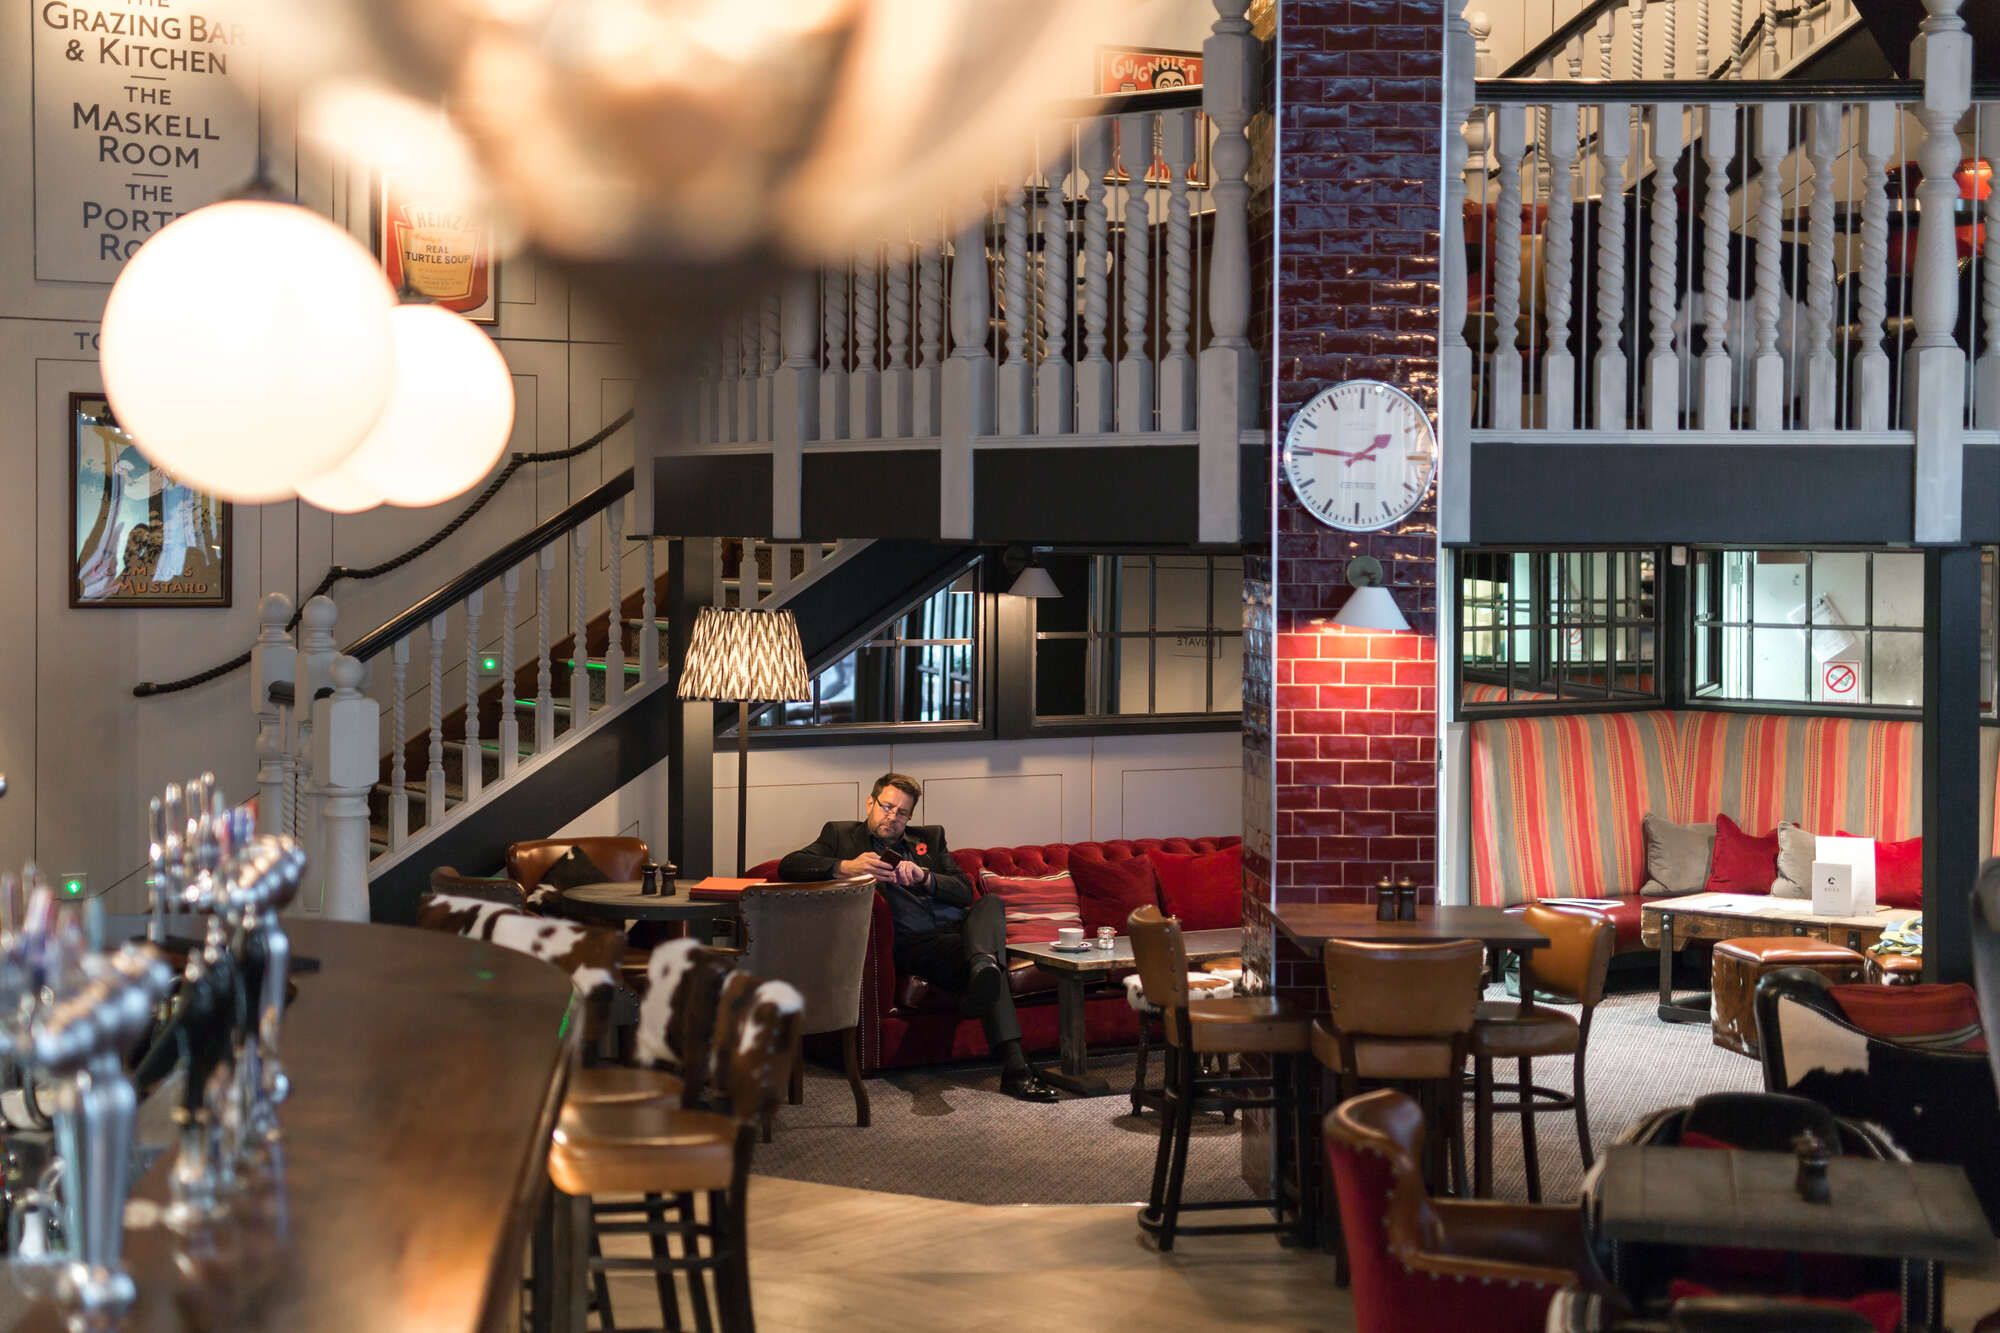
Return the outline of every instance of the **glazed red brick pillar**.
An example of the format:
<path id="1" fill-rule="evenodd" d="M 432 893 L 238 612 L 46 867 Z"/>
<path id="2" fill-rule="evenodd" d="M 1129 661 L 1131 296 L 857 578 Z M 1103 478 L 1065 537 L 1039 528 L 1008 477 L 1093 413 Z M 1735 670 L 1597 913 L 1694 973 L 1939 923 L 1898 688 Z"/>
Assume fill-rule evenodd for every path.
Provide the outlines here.
<path id="1" fill-rule="evenodd" d="M 1250 875 L 1245 890 L 1260 918 L 1266 903 L 1363 902 L 1378 879 L 1409 877 L 1431 901 L 1437 884 L 1437 543 L 1434 498 L 1390 531 L 1355 536 L 1323 526 L 1304 511 L 1273 471 L 1275 526 L 1272 548 L 1246 567 L 1251 602 L 1246 656 L 1257 651 L 1257 630 L 1270 634 L 1269 657 L 1246 671 L 1247 772 L 1269 763 L 1274 791 L 1269 806 L 1267 884 Z M 1347 379 L 1379 379 L 1405 389 L 1434 414 L 1437 386 L 1445 0 L 1288 0 L 1278 8 L 1273 282 L 1276 451 L 1293 414 L 1320 389 Z M 1329 624 L 1349 593 L 1347 562 L 1361 555 L 1376 558 L 1412 633 L 1347 632 Z M 1269 974 L 1277 990 L 1323 1009 L 1321 965 L 1287 946 L 1280 934 Z M 1246 833 L 1266 816 L 1246 799 Z"/>

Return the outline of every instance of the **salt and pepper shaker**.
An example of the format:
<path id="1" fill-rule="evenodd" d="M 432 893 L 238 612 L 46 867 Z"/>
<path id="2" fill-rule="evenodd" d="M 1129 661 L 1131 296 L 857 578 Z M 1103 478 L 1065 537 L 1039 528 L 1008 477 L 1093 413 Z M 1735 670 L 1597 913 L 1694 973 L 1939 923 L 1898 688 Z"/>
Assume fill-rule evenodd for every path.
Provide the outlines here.
<path id="1" fill-rule="evenodd" d="M 1385 876 L 1376 884 L 1376 920 L 1381 921 L 1395 921 L 1398 917 L 1398 895 L 1389 878 Z"/>
<path id="2" fill-rule="evenodd" d="M 645 896 L 657 896 L 661 893 L 659 881 L 660 868 L 657 863 L 649 860 L 641 865 L 641 880 L 640 895 Z"/>
<path id="3" fill-rule="evenodd" d="M 1831 1147 L 1815 1132 L 1807 1130 L 1793 1138 L 1793 1149 L 1798 1161 L 1796 1188 L 1801 1198 L 1809 1203 L 1828 1204 L 1831 1198 L 1828 1168 L 1833 1155 Z"/>
<path id="4" fill-rule="evenodd" d="M 1417 890 L 1413 881 L 1406 876 L 1396 884 L 1397 920 L 1413 922 L 1417 919 Z"/>

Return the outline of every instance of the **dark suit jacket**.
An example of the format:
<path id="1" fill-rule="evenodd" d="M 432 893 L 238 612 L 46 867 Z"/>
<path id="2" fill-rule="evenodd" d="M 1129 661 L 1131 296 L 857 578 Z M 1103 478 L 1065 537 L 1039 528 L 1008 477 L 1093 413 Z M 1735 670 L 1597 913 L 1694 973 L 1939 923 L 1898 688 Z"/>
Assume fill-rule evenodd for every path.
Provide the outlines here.
<path id="1" fill-rule="evenodd" d="M 956 928 L 975 898 L 973 887 L 949 853 L 942 826 L 909 826 L 893 848 L 931 873 L 930 883 L 908 888 L 892 884 L 878 884 L 878 890 L 889 903 L 898 938 Z M 826 823 L 815 842 L 785 856 L 780 863 L 776 878 L 788 881 L 817 881 L 836 877 L 835 863 L 877 849 L 864 821 L 834 821 Z"/>

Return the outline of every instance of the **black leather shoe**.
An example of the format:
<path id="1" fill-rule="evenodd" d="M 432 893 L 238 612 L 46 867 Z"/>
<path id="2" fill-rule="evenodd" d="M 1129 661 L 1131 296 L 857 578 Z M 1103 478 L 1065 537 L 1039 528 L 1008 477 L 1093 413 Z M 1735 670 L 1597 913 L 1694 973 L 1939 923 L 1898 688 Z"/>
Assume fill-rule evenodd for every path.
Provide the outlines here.
<path id="1" fill-rule="evenodd" d="M 1057 1089 L 1042 1081 L 1036 1070 L 1031 1067 L 1020 1071 L 1003 1072 L 999 1089 L 1006 1095 L 1022 1101 L 1042 1104 L 1055 1103 L 1059 1098 Z"/>
<path id="2" fill-rule="evenodd" d="M 971 961 L 967 984 L 961 999 L 961 1011 L 968 1016 L 975 1016 L 989 1011 L 999 1000 L 1007 985 L 1006 971 L 991 954 L 974 955 Z"/>

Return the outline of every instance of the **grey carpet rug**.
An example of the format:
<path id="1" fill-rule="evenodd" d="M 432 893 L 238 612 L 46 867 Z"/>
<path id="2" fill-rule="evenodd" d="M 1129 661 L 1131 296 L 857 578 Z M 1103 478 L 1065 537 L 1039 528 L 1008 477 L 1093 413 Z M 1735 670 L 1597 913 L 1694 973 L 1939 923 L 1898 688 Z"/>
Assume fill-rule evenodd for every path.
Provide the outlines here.
<path id="1" fill-rule="evenodd" d="M 998 1072 L 991 1068 L 942 1068 L 901 1072 L 867 1080 L 874 1120 L 867 1130 L 855 1127 L 853 1102 L 844 1077 L 809 1065 L 803 1105 L 782 1108 L 774 1143 L 757 1145 L 753 1168 L 758 1174 L 984 1204 L 1134 1202 L 1146 1197 L 1157 1138 L 1157 1118 L 1132 1116 L 1128 1097 L 1070 1098 L 1050 1107 L 1019 1103 L 998 1093 Z M 1593 1139 L 1600 1148 L 1645 1113 L 1713 1091 L 1758 1089 L 1763 1083 L 1757 1062 L 1712 1045 L 1707 1025 L 1668 1025 L 1657 1020 L 1653 990 L 1630 989 L 1606 998 L 1594 1018 L 1587 1075 Z M 1199 1118 L 1189 1157 L 1186 1198 L 1244 1198 L 1239 1131 L 1213 1115 Z M 1557 1203 L 1578 1197 L 1583 1171 L 1572 1115 L 1546 1114 L 1536 1124 L 1544 1200 Z M 1495 1192 L 1502 1199 L 1525 1200 L 1518 1115 L 1496 1117 Z M 1536 1082 L 1566 1092 L 1570 1086 L 1569 1060 L 1536 1061 Z M 1132 1059 L 1120 1053 L 1093 1062 L 1115 1087 L 1129 1090 Z"/>

